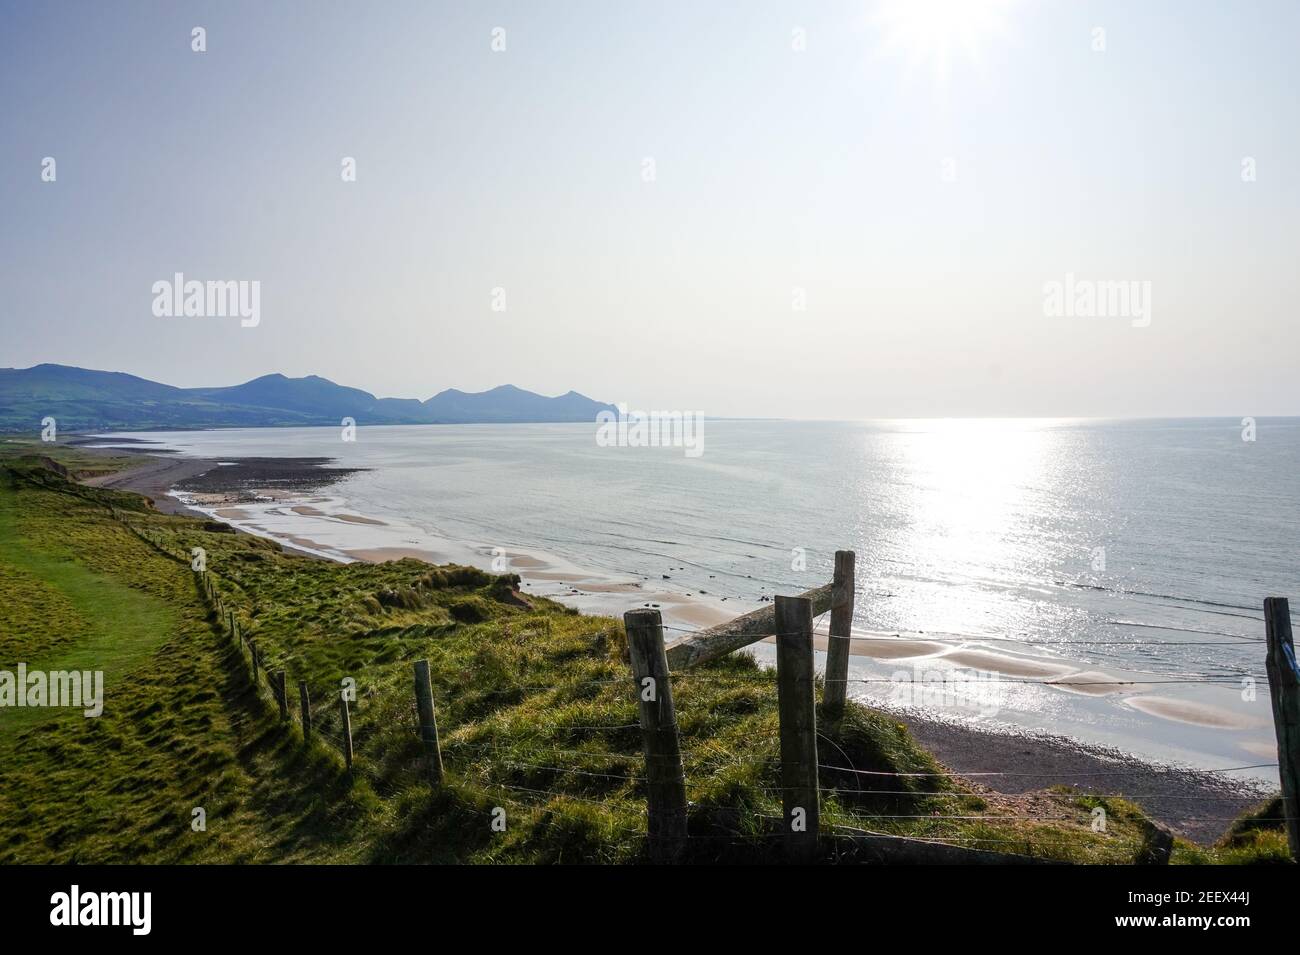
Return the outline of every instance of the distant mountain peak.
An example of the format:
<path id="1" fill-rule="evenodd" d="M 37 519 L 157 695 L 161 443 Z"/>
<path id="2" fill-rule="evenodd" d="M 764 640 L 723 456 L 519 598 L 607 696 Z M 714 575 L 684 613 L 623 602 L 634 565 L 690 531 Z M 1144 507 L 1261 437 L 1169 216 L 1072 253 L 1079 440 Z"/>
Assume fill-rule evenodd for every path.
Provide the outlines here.
<path id="1" fill-rule="evenodd" d="M 361 424 L 594 422 L 598 413 L 614 406 L 597 402 L 572 390 L 551 398 L 506 383 L 476 394 L 447 388 L 427 400 L 382 398 L 313 374 L 292 379 L 277 371 L 230 387 L 177 388 L 127 374 L 46 363 L 23 369 L 0 369 L 0 430 L 27 431 L 38 429 L 41 418 L 53 414 L 63 430 L 136 430 L 307 425 L 337 425 L 346 416 Z"/>

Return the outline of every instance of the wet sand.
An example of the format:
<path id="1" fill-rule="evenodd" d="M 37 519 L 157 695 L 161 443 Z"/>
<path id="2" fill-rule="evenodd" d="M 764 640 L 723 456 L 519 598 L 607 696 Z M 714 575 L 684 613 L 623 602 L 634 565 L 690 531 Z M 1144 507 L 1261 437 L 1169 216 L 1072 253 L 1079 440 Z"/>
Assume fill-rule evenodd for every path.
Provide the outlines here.
<path id="1" fill-rule="evenodd" d="M 306 516 L 322 517 L 352 523 L 380 526 L 387 526 L 384 521 L 346 513 L 328 513 L 309 505 L 298 505 L 291 508 L 294 513 Z"/>
<path id="2" fill-rule="evenodd" d="M 1259 724 L 1258 722 L 1241 714 L 1206 704 L 1151 695 L 1129 696 L 1124 700 L 1125 704 L 1146 714 L 1199 726 L 1228 729 L 1246 729 Z"/>
<path id="3" fill-rule="evenodd" d="M 944 660 L 971 669 L 996 673 L 1019 678 L 1041 678 L 1064 677 L 1074 672 L 1078 668 L 1043 660 L 1034 660 L 987 651 L 972 649 L 959 649 L 945 655 Z"/>

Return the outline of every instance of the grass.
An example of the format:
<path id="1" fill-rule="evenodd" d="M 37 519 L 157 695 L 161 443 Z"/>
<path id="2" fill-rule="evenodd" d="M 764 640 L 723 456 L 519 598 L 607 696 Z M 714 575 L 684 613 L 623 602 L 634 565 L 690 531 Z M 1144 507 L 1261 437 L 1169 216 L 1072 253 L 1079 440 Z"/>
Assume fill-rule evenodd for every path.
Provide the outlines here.
<path id="1" fill-rule="evenodd" d="M 92 572 L 75 558 L 82 535 L 67 533 L 66 525 L 50 513 L 36 512 L 25 524 L 26 536 L 18 533 L 16 508 L 0 507 L 0 578 L 13 598 L 0 607 L 0 616 L 6 636 L 0 643 L 0 668 L 13 670 L 20 658 L 33 670 L 101 670 L 109 683 L 125 682 L 176 627 L 176 613 L 160 596 L 132 588 L 105 574 Z M 84 719 L 81 713 L 39 708 L 0 709 L 0 757 L 20 730 L 50 719 Z M 124 538 L 117 543 L 130 547 Z"/>
<path id="2" fill-rule="evenodd" d="M 110 454 L 105 451 L 89 449 L 66 443 L 66 439 L 60 442 L 45 442 L 36 437 L 21 435 L 0 435 L 0 459 L 23 457 L 43 458 L 57 469 L 61 469 L 77 479 L 85 479 L 119 472 L 139 464 L 139 457 L 123 454 Z"/>
<path id="3" fill-rule="evenodd" d="M 345 565 L 286 554 L 270 541 L 214 531 L 203 521 L 156 514 L 137 496 L 75 485 L 37 460 L 13 457 L 0 475 L 0 501 L 9 529 L 0 532 L 0 580 L 13 580 L 19 597 L 0 608 L 5 655 L 31 660 L 81 653 L 101 634 L 132 626 L 130 658 L 117 665 L 102 719 L 66 718 L 15 733 L 14 754 L 0 765 L 0 861 L 627 863 L 646 860 L 644 762 L 621 624 L 609 618 L 587 617 L 540 598 L 514 596 L 511 578 L 415 561 Z M 673 678 L 689 798 L 688 862 L 773 862 L 781 860 L 778 723 L 774 677 L 746 655 L 734 655 Z M 1076 862 L 1127 863 L 1139 858 L 1152 828 L 1138 807 L 1108 799 L 1106 833 L 1091 831 L 1093 799 L 1066 792 L 1049 795 L 1051 814 L 1024 815 L 1012 803 L 975 795 L 947 776 L 867 776 L 823 770 L 823 830 L 886 832 Z M 892 719 L 853 703 L 841 722 L 819 726 L 823 763 L 878 773 L 938 773 L 942 768 Z M 187 560 L 200 547 L 223 598 L 269 666 L 308 683 L 317 738 L 306 746 L 295 722 L 282 726 L 264 684 L 253 687 L 245 656 L 212 614 Z M 411 663 L 429 659 L 447 778 L 436 790 L 425 781 L 415 715 Z M 1176 862 L 1239 862 L 1274 859 L 1286 840 L 1267 823 L 1245 826 L 1234 843 L 1204 850 L 1178 842 Z M 351 714 L 356 763 L 349 777 L 338 754 L 338 692 L 346 679 L 356 682 Z M 827 837 L 826 859 L 855 857 L 850 839 Z M 207 810 L 207 832 L 190 829 L 195 806 Z"/>

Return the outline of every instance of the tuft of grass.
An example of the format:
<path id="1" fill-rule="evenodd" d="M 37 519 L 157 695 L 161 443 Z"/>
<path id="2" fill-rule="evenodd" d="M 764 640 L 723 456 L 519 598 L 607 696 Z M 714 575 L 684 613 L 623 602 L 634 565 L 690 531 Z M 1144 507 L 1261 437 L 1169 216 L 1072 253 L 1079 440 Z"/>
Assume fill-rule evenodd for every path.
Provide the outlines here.
<path id="1" fill-rule="evenodd" d="M 1292 860 L 1283 821 L 1284 811 L 1280 793 L 1242 814 L 1213 847 L 1207 848 L 1180 842 L 1175 847 L 1174 861 L 1193 864 L 1291 864 Z"/>

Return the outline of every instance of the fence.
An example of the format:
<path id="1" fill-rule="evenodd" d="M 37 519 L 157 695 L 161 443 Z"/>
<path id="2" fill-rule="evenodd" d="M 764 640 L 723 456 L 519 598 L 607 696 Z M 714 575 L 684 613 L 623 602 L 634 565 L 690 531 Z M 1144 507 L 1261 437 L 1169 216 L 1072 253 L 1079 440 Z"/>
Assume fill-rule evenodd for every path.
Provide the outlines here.
<path id="1" fill-rule="evenodd" d="M 768 637 L 775 637 L 782 815 L 777 833 L 788 861 L 807 864 L 825 858 L 827 840 L 852 847 L 856 859 L 886 862 L 986 864 L 1044 863 L 1044 859 L 982 846 L 1026 846 L 1025 839 L 942 838 L 922 839 L 821 823 L 822 772 L 842 777 L 983 776 L 1046 775 L 991 772 L 913 773 L 861 770 L 819 760 L 813 618 L 831 612 L 821 715 L 832 723 L 842 716 L 851 681 L 848 671 L 855 592 L 855 554 L 839 551 L 832 582 L 794 597 L 775 596 L 773 604 L 715 627 L 689 632 L 668 644 L 660 610 L 640 607 L 623 615 L 632 685 L 637 701 L 640 722 L 626 726 L 565 726 L 562 731 L 617 731 L 639 727 L 646 775 L 610 774 L 563 767 L 565 772 L 645 783 L 647 848 L 654 862 L 679 860 L 689 839 L 687 785 L 673 693 L 673 677 Z M 1288 602 L 1284 597 L 1265 600 L 1267 669 L 1278 744 L 1279 763 L 1224 768 L 1222 772 L 1278 766 L 1282 781 L 1283 815 L 1292 856 L 1300 860 L 1300 671 L 1294 651 Z M 254 686 L 261 692 L 264 683 L 283 723 L 292 722 L 286 671 L 265 659 L 254 641 L 246 638 L 220 579 L 206 569 L 196 575 L 204 598 L 222 628 L 247 656 Z M 443 782 L 444 768 L 428 660 L 413 663 L 413 689 L 424 776 L 433 786 Z M 349 773 L 356 771 L 348 697 L 339 694 L 339 736 L 322 734 L 313 715 L 307 682 L 299 679 L 298 721 L 308 746 L 324 737 L 341 755 Z M 1147 862 L 1168 863 L 1173 841 L 1170 831 L 1155 825 L 1141 848 Z M 190 561 L 115 512 L 127 527 L 171 559 Z M 1007 821 L 1005 817 L 955 815 L 875 817 Z M 871 794 L 919 795 L 911 789 L 870 789 Z M 1203 677 L 1196 680 L 1114 681 L 1107 682 L 1215 682 Z M 506 785 L 507 790 L 544 795 L 561 795 Z M 1128 775 L 1117 772 L 1073 774 L 1079 776 Z M 1049 682 L 1011 679 L 1004 682 Z"/>
<path id="2" fill-rule="evenodd" d="M 687 635 L 664 648 L 659 611 L 636 610 L 624 615 L 628 638 L 642 644 L 631 654 L 638 685 L 666 683 L 669 664 L 685 670 L 770 636 L 775 636 L 786 854 L 790 861 L 810 863 L 818 857 L 819 800 L 818 769 L 865 772 L 818 763 L 813 659 L 812 616 L 831 611 L 822 714 L 835 721 L 843 712 L 848 679 L 848 662 L 855 594 L 853 552 L 836 552 L 834 581 L 794 598 L 776 597 L 773 605 L 721 625 Z M 1288 599 L 1268 597 L 1264 603 L 1267 651 L 1266 667 L 1277 738 L 1279 763 L 1224 768 L 1221 772 L 1278 766 L 1282 785 L 1282 814 L 1293 859 L 1300 860 L 1300 670 L 1294 650 Z M 657 857 L 670 860 L 680 849 L 679 802 L 684 799 L 684 778 L 679 778 L 680 759 L 666 761 L 661 754 L 679 752 L 670 689 L 660 703 L 642 700 L 642 722 L 648 774 L 660 776 L 660 786 L 649 788 L 648 827 L 653 842 L 658 835 Z M 1039 861 L 884 834 L 861 832 L 859 842 L 883 861 L 940 862 L 1016 862 Z M 1173 846 L 1173 834 L 1159 826 L 1149 834 L 1147 862 L 1167 863 Z M 1211 675 L 1188 680 L 1110 681 L 1118 684 L 1226 682 Z M 993 772 L 951 775 L 997 776 L 1006 774 Z M 665 794 L 671 779 L 677 788 Z M 1048 682 L 1013 679 L 1002 682 Z M 666 821 L 656 826 L 656 813 Z"/>

